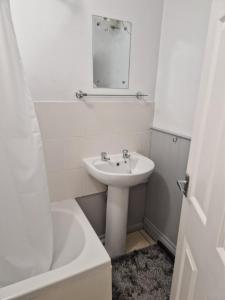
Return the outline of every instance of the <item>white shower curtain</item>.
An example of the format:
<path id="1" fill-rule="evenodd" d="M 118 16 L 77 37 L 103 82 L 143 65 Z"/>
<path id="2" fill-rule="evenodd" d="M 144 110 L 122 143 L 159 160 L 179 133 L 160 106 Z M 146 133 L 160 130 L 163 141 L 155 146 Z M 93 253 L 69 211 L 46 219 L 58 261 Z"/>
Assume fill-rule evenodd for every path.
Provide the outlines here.
<path id="1" fill-rule="evenodd" d="M 0 287 L 2 287 L 29 277 L 49 270 L 52 261 L 53 251 L 53 244 L 52 223 L 49 204 L 49 200 L 45 168 L 43 158 L 41 138 L 38 124 L 34 110 L 34 106 L 25 84 L 20 58 L 10 12 L 10 7 L 9 0 L 0 0 Z"/>

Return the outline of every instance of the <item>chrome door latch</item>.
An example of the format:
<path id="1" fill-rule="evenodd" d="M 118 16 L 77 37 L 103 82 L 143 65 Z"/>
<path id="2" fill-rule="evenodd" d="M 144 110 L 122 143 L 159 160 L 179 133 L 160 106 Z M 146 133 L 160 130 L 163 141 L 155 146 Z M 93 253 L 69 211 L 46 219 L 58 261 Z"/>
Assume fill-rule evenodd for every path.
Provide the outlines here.
<path id="1" fill-rule="evenodd" d="M 180 190 L 183 194 L 186 198 L 187 197 L 189 184 L 190 178 L 188 174 L 186 174 L 185 179 L 186 180 L 179 180 L 178 179 L 177 184 Z"/>

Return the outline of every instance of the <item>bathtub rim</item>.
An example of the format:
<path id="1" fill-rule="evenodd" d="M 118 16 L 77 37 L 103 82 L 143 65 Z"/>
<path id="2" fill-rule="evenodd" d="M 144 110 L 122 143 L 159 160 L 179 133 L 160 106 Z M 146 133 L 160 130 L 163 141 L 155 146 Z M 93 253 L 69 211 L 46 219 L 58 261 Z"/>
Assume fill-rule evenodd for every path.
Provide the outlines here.
<path id="1" fill-rule="evenodd" d="M 64 210 L 68 211 L 72 211 L 74 215 L 83 226 L 85 234 L 85 243 L 84 248 L 80 255 L 76 259 L 69 263 L 63 266 L 29 278 L 4 287 L 0 288 L 0 300 L 11 300 L 16 299 L 23 296 L 27 296 L 34 293 L 70 278 L 80 275 L 84 274 L 84 273 L 98 268 L 107 267 L 111 267 L 111 260 L 108 254 L 103 246 L 100 241 L 76 200 L 74 199 L 62 200 L 64 201 L 54 202 L 51 203 L 51 208 L 57 210 L 63 211 Z"/>

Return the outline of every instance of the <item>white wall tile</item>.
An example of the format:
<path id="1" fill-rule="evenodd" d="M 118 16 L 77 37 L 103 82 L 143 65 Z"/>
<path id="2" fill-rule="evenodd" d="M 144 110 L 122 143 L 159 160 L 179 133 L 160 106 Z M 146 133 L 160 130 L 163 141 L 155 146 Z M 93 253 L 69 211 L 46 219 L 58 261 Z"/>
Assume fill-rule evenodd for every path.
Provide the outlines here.
<path id="1" fill-rule="evenodd" d="M 120 102 L 111 102 L 107 103 L 103 102 L 87 103 L 80 102 L 70 103 L 45 103 L 37 102 L 35 105 L 37 111 L 44 144 L 45 156 L 48 173 L 49 187 L 51 199 L 55 201 L 60 200 L 97 193 L 105 191 L 106 187 L 88 175 L 86 171 L 83 167 L 82 158 L 93 156 L 98 156 L 103 150 L 111 154 L 119 153 L 125 148 L 131 151 L 135 151 L 147 156 L 149 156 L 150 150 L 150 129 L 153 119 L 154 106 L 152 103 Z"/>
<path id="2" fill-rule="evenodd" d="M 41 128 L 44 138 L 67 138 L 81 136 L 93 136 L 102 134 L 128 132 L 136 132 L 145 131 L 151 128 L 154 110 L 154 103 L 150 102 L 89 102 L 79 102 L 70 103 L 56 102 L 36 102 L 35 105 Z"/>
<path id="3" fill-rule="evenodd" d="M 83 108 L 84 126 L 84 135 L 86 136 L 90 136 L 102 134 L 107 133 L 107 125 L 104 121 L 104 115 L 100 113 L 98 113 L 99 111 L 99 106 L 97 103 L 91 102 L 85 102 Z M 103 101 L 101 104 L 100 102 L 100 107 L 104 106 Z"/>
<path id="4" fill-rule="evenodd" d="M 51 139 L 58 138 L 64 138 L 82 136 L 84 135 L 84 125 L 86 121 L 84 107 L 81 103 L 77 103 L 49 102 L 41 102 L 35 104 L 35 106 L 43 136 L 43 138 Z"/>
<path id="5" fill-rule="evenodd" d="M 76 169 L 68 171 L 48 172 L 49 192 L 51 201 L 58 201 L 66 199 L 69 199 L 77 197 L 84 195 L 84 171 L 81 167 L 80 169 Z"/>
<path id="6" fill-rule="evenodd" d="M 83 152 L 82 154 L 83 158 L 93 156 L 98 156 L 103 151 L 107 151 L 107 136 L 105 135 L 98 135 L 96 136 L 89 136 L 84 138 L 83 145 Z"/>
<path id="7" fill-rule="evenodd" d="M 84 104 L 80 102 L 69 102 L 67 103 L 61 103 L 59 104 L 61 113 L 61 119 L 64 121 L 62 127 L 63 125 L 63 138 L 79 137 L 84 135 L 84 126 L 86 122 L 86 110 Z M 52 105 L 55 106 L 56 102 Z"/>
<path id="8" fill-rule="evenodd" d="M 131 151 L 135 151 L 139 153 L 148 157 L 150 157 L 150 130 L 132 134 L 130 137 L 130 147 Z"/>
<path id="9" fill-rule="evenodd" d="M 108 151 L 113 154 L 118 153 L 120 153 L 123 149 L 127 149 L 131 152 L 137 152 L 141 154 L 145 155 L 149 157 L 150 155 L 150 130 L 146 130 L 148 131 L 144 131 L 131 133 L 130 132 L 117 134 L 109 134 L 106 138 L 107 142 L 104 149 Z"/>
<path id="10" fill-rule="evenodd" d="M 150 129 L 154 110 L 154 104 L 150 102 L 135 102 L 87 102 L 85 111 L 86 121 L 85 125 L 86 129 L 85 135 L 104 134 L 110 132 L 116 133 L 140 131 Z"/>
<path id="11" fill-rule="evenodd" d="M 60 171 L 58 172 L 48 172 L 48 183 L 50 199 L 52 202 L 55 201 L 59 201 L 61 200 L 66 199 L 67 194 L 66 191 L 65 183 L 63 174 L 62 170 L 60 173 Z"/>
<path id="12" fill-rule="evenodd" d="M 130 132 L 142 131 L 151 128 L 151 121 L 153 116 L 154 108 L 154 104 L 150 102 L 140 102 L 119 102 L 99 103 L 95 104 L 95 113 L 101 121 L 101 125 L 104 124 L 108 131 L 113 133 Z"/>
<path id="13" fill-rule="evenodd" d="M 65 171 L 63 175 L 64 177 L 66 190 L 67 196 L 66 198 L 73 198 L 81 196 L 84 194 L 84 169 L 82 168 L 78 169 L 76 169 L 69 171 Z"/>
<path id="14" fill-rule="evenodd" d="M 45 158 L 46 166 L 48 172 L 58 171 L 63 170 L 64 166 L 64 161 L 63 150 L 64 144 L 62 141 L 62 139 L 47 139 L 43 141 Z"/>
<path id="15" fill-rule="evenodd" d="M 84 141 L 85 139 L 82 137 L 73 137 L 73 138 L 62 140 L 63 146 L 63 166 L 65 170 L 69 170 L 71 169 L 78 168 L 82 167 L 82 159 L 83 155 Z"/>
<path id="16" fill-rule="evenodd" d="M 35 105 L 35 107 L 39 122 L 42 135 L 43 139 L 52 139 L 61 138 L 64 136 L 63 131 L 63 125 L 65 121 L 63 113 L 61 109 L 61 105 L 57 105 L 52 106 L 52 103 L 49 103 L 45 102 L 47 103 L 42 103 L 39 105 Z"/>
<path id="17" fill-rule="evenodd" d="M 106 191 L 107 187 L 106 186 L 102 184 L 87 173 L 85 169 L 84 171 L 84 195 L 87 195 L 99 193 Z"/>

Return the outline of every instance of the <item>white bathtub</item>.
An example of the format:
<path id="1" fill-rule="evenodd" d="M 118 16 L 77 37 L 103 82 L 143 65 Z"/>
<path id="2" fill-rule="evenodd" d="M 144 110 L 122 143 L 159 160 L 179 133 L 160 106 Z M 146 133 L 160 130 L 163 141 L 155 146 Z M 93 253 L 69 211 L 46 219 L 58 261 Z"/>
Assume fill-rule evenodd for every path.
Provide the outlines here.
<path id="1" fill-rule="evenodd" d="M 54 231 L 54 253 L 52 267 L 50 271 L 5 287 L 0 289 L 0 299 L 19 299 L 28 300 L 32 299 L 43 300 L 109 300 L 112 298 L 111 279 L 111 263 L 110 258 L 98 238 L 79 206 L 75 200 L 67 200 L 59 202 L 52 203 L 52 208 Z"/>

